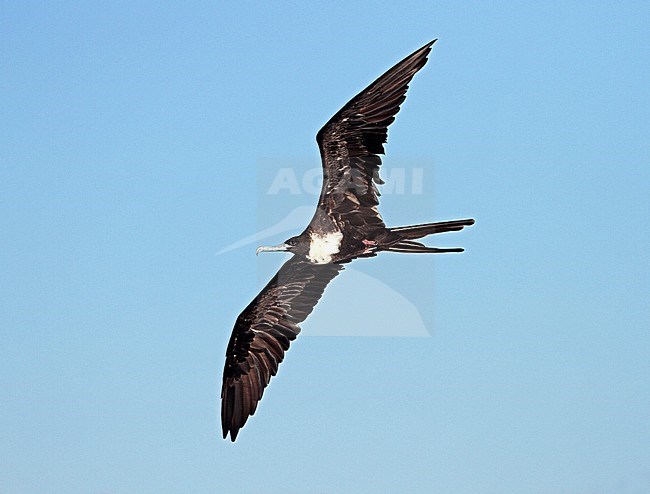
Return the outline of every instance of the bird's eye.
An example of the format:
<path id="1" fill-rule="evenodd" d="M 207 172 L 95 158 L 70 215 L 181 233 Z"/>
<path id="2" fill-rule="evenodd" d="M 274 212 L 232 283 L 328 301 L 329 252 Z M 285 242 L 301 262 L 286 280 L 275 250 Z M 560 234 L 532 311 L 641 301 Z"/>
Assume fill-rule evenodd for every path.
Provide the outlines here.
<path id="1" fill-rule="evenodd" d="M 289 239 L 287 243 L 291 246 L 295 246 L 297 243 L 298 242 L 294 239 Z"/>

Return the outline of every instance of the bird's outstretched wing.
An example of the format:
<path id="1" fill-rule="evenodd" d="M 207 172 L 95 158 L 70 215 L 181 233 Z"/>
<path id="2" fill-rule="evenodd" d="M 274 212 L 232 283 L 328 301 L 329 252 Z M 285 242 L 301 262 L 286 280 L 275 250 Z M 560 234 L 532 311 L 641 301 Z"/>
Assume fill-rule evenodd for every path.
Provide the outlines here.
<path id="1" fill-rule="evenodd" d="M 375 183 L 383 183 L 379 177 L 380 155 L 385 153 L 383 145 L 387 140 L 387 128 L 394 120 L 406 95 L 408 85 L 416 72 L 424 66 L 433 44 L 433 40 L 394 66 L 351 100 L 329 120 L 317 135 L 323 166 L 323 186 L 316 215 L 327 211 L 338 222 L 355 229 L 366 231 L 377 229 L 383 230 L 385 225 L 377 209 L 379 195 Z"/>
<path id="2" fill-rule="evenodd" d="M 344 267 L 339 264 L 312 264 L 296 256 L 288 260 L 260 293 L 237 318 L 227 349 L 221 396 L 221 415 L 224 440 L 229 433 L 233 443 L 249 416 L 253 415 L 267 385 L 278 369 L 290 344 L 300 331 L 299 324 L 311 313 L 327 285 Z"/>

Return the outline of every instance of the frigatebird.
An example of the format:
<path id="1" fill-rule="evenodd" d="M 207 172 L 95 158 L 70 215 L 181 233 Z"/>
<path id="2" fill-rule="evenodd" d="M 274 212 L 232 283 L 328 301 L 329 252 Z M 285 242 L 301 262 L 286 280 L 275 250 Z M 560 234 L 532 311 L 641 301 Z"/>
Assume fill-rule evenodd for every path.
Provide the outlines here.
<path id="1" fill-rule="evenodd" d="M 414 74 L 424 66 L 435 39 L 398 63 L 353 98 L 327 122 L 317 135 L 323 169 L 323 184 L 315 214 L 305 230 L 275 247 L 258 247 L 257 252 L 286 251 L 294 254 L 237 318 L 227 349 L 221 395 L 221 413 L 223 438 L 229 434 L 233 443 L 250 415 L 254 414 L 265 388 L 276 373 L 285 353 L 300 331 L 300 325 L 312 311 L 328 283 L 342 271 L 345 264 L 357 258 L 371 257 L 382 251 L 410 253 L 437 253 L 462 252 L 463 248 L 439 248 L 426 246 L 416 240 L 429 235 L 460 230 L 475 223 L 473 218 L 392 228 L 387 227 L 378 211 L 378 192 L 376 184 L 383 184 L 378 173 L 387 136 L 387 128 L 394 121 Z"/>

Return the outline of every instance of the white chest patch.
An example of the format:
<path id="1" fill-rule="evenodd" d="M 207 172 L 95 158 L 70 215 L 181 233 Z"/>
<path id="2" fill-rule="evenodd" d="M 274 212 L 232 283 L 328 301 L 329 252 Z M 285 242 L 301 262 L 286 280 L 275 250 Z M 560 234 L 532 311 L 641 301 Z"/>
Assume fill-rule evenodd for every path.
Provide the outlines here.
<path id="1" fill-rule="evenodd" d="M 310 248 L 307 257 L 312 263 L 323 264 L 331 262 L 333 255 L 339 252 L 341 243 L 343 236 L 342 232 L 336 232 L 323 235 L 317 234 L 310 234 Z"/>

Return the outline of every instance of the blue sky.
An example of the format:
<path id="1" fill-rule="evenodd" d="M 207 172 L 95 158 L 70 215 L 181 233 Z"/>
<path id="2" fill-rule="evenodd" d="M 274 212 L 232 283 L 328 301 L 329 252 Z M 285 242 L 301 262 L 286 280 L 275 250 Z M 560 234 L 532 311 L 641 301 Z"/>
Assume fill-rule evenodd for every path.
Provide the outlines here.
<path id="1" fill-rule="evenodd" d="M 0 491 L 4 494 L 233 492 L 650 493 L 650 216 L 648 196 L 650 181 L 650 8 L 647 2 L 466 2 L 332 3 L 44 2 L 3 2 L 0 8 L 0 208 Z M 326 335 L 333 326 L 350 336 L 300 337 L 235 445 L 220 439 L 218 397 L 225 348 L 235 317 L 283 261 L 283 255 L 254 256 L 254 244 L 217 255 L 221 249 L 280 221 L 284 215 L 316 200 L 304 193 L 267 197 L 266 181 L 284 161 L 300 176 L 319 163 L 314 134 L 341 105 L 401 58 L 437 36 L 430 61 L 415 79 L 390 134 L 384 171 L 422 169 L 422 193 L 385 194 L 381 211 L 390 226 L 473 216 L 475 227 L 434 241 L 435 245 L 464 246 L 465 254 L 439 257 L 387 255 L 356 264 L 334 282 L 304 329 Z M 401 305 L 355 293 L 360 280 L 377 281 L 401 294 L 422 316 L 428 337 L 399 332 Z M 369 336 L 381 323 L 393 336 Z M 368 332 L 352 332 L 366 321 Z M 291 236 L 277 233 L 269 243 Z"/>

